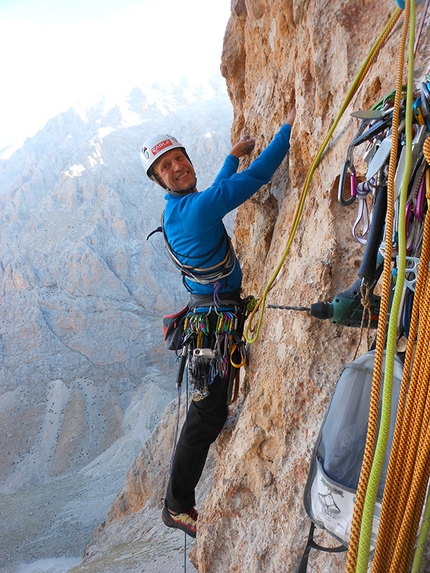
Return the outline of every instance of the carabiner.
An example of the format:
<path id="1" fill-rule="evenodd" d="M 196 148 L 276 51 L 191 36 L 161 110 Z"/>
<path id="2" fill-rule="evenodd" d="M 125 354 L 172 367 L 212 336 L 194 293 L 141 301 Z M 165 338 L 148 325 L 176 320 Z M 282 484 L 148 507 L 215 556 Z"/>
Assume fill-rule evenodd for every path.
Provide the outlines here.
<path id="1" fill-rule="evenodd" d="M 363 143 L 371 139 L 386 129 L 391 125 L 392 121 L 392 113 L 387 113 L 387 115 L 382 119 L 376 122 L 367 129 L 350 144 L 353 146 L 358 146 Z"/>
<path id="2" fill-rule="evenodd" d="M 247 365 L 247 358 L 246 351 L 244 345 L 239 345 L 235 343 L 237 342 L 233 342 L 231 349 L 230 360 L 230 362 L 233 367 L 238 369 L 242 367 Z M 236 363 L 233 359 L 233 355 L 236 350 L 240 353 L 240 355 L 241 361 Z"/>
<path id="3" fill-rule="evenodd" d="M 425 203 L 425 173 L 424 173 L 421 180 L 419 187 L 418 194 L 416 199 L 415 206 L 413 213 L 416 219 L 421 223 L 424 221 Z"/>
<path id="4" fill-rule="evenodd" d="M 349 206 L 355 201 L 356 197 L 356 173 L 354 165 L 350 159 L 346 159 L 342 167 L 339 180 L 338 193 L 338 202 L 343 206 Z M 347 200 L 345 197 L 345 190 L 346 176 L 349 171 L 350 175 L 350 196 Z"/>

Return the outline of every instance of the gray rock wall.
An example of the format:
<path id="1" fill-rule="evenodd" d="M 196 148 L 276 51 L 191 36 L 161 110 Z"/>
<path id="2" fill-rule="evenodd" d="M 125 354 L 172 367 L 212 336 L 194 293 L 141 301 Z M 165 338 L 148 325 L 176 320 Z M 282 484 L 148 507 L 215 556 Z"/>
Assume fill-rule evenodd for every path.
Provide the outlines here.
<path id="1" fill-rule="evenodd" d="M 156 132 L 174 133 L 187 147 L 198 168 L 200 189 L 214 178 L 230 148 L 231 104 L 215 83 L 215 89 L 192 91 L 188 85 L 177 85 L 169 91 L 160 86 L 133 90 L 128 100 L 112 107 L 104 102 L 87 111 L 73 109 L 53 119 L 9 159 L 0 161 L 0 419 L 0 505 L 11 518 L 2 524 L 1 570 L 6 563 L 59 555 L 79 555 L 105 514 L 113 497 L 122 487 L 127 469 L 154 429 L 167 405 L 175 397 L 176 357 L 164 348 L 162 337 L 162 315 L 182 309 L 187 298 L 176 270 L 167 257 L 161 233 L 146 241 L 146 236 L 158 226 L 164 205 L 164 193 L 145 177 L 138 153 L 145 138 Z M 44 526 L 34 528 L 27 520 L 29 512 Z"/>

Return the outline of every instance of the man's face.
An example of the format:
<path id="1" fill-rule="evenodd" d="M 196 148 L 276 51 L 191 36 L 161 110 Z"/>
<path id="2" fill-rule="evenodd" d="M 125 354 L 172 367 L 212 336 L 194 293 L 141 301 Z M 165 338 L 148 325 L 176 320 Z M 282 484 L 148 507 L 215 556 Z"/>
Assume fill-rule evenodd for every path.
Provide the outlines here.
<path id="1" fill-rule="evenodd" d="M 156 174 L 160 177 L 169 190 L 176 192 L 187 191 L 196 186 L 196 177 L 194 169 L 191 163 L 181 149 L 174 149 L 167 152 L 155 163 L 154 170 Z"/>

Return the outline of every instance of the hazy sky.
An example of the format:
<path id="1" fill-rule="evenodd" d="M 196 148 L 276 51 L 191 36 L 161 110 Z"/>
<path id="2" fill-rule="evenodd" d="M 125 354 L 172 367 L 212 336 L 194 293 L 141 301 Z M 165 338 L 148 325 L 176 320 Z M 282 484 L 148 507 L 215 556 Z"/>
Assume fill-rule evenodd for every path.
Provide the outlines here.
<path id="1" fill-rule="evenodd" d="M 156 80 L 169 83 L 187 75 L 193 80 L 205 79 L 219 72 L 223 36 L 230 13 L 230 0 L 0 0 L 0 43 L 1 65 L 0 114 L 0 149 L 34 134 L 50 118 L 75 104 L 90 105 L 104 94 L 113 95 L 127 93 L 131 87 Z"/>

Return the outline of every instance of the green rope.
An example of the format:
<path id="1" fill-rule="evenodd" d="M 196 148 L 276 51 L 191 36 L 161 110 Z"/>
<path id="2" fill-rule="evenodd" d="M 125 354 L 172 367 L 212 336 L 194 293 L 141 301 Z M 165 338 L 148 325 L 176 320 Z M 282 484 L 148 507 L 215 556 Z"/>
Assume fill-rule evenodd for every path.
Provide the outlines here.
<path id="1" fill-rule="evenodd" d="M 424 513 L 423 520 L 417 541 L 413 562 L 411 573 L 420 573 L 421 569 L 422 561 L 430 529 L 430 492 L 428 492 L 425 509 Z"/>
<path id="2" fill-rule="evenodd" d="M 390 424 L 393 379 L 394 375 L 394 359 L 396 352 L 397 330 L 397 322 L 403 292 L 406 264 L 406 226 L 405 219 L 407 194 L 412 164 L 412 112 L 413 106 L 414 56 L 415 6 L 415 0 L 410 0 L 410 17 L 408 51 L 408 76 L 406 102 L 406 118 L 405 122 L 406 144 L 406 159 L 400 195 L 398 230 L 398 268 L 397 279 L 390 314 L 387 337 L 385 366 L 382 399 L 381 422 L 374 457 L 364 504 L 362 524 L 358 549 L 356 573 L 366 573 L 368 568 L 374 509 L 387 446 Z"/>

